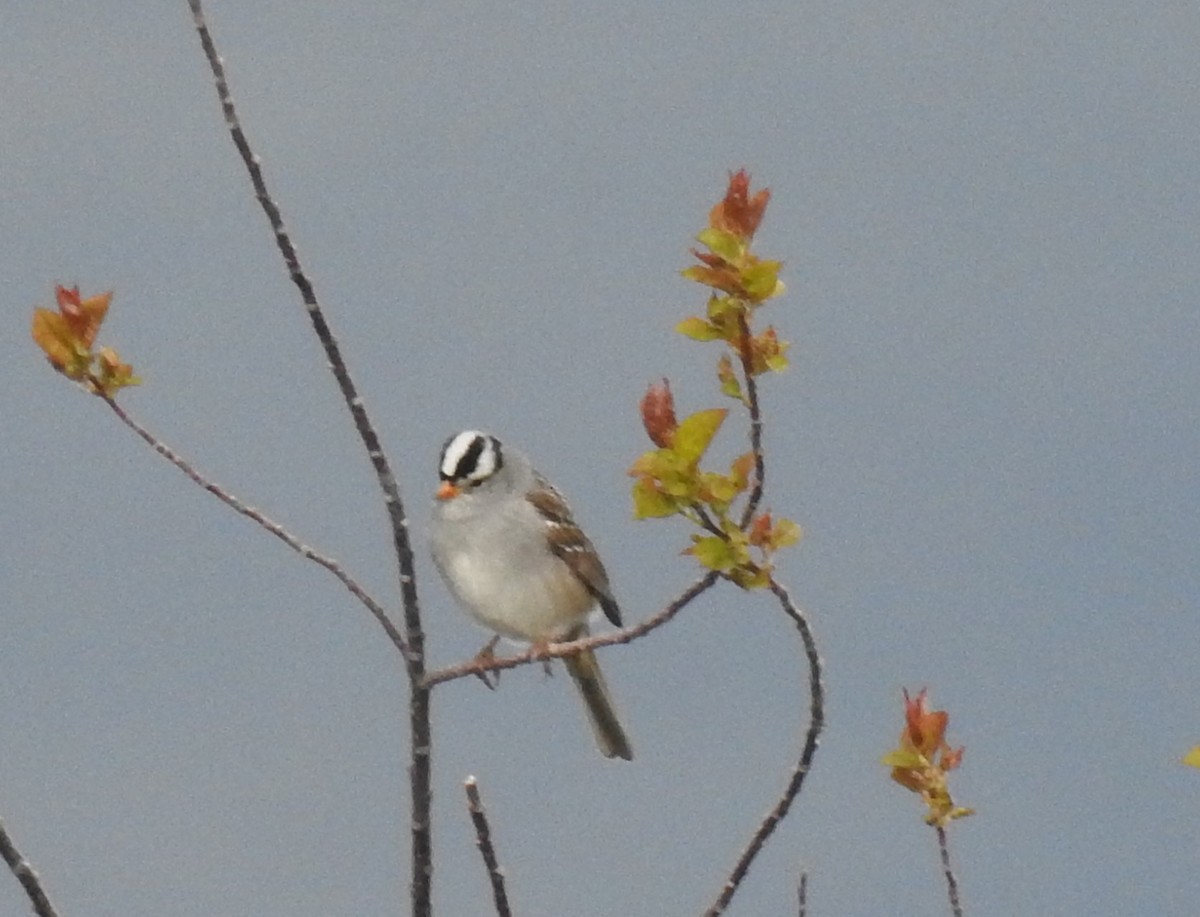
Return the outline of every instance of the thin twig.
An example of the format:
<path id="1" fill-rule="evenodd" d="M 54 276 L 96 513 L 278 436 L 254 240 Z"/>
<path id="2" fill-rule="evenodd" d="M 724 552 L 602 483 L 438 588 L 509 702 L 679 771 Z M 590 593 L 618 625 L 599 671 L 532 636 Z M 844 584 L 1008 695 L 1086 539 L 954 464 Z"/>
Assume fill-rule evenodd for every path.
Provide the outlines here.
<path id="1" fill-rule="evenodd" d="M 798 896 L 798 917 L 806 917 L 807 897 L 807 871 L 801 871 L 797 890 Z"/>
<path id="2" fill-rule="evenodd" d="M 799 792 L 810 769 L 816 752 L 824 720 L 824 691 L 822 681 L 822 665 L 810 624 L 805 615 L 793 602 L 786 589 L 772 578 L 769 588 L 777 597 L 785 614 L 793 621 L 802 639 L 809 669 L 810 720 L 801 754 L 782 795 L 762 821 L 735 864 L 716 901 L 706 913 L 706 917 L 716 917 L 724 912 L 747 873 L 752 862 L 788 811 Z"/>
<path id="3" fill-rule="evenodd" d="M 716 536 L 723 538 L 728 538 L 727 533 L 724 532 L 709 515 L 706 510 L 702 505 L 698 504 L 690 508 L 696 513 L 696 521 L 704 528 Z"/>
<path id="4" fill-rule="evenodd" d="M 619 644 L 626 644 L 647 634 L 666 623 L 698 596 L 713 585 L 720 576 L 717 572 L 709 572 L 695 582 L 664 608 L 641 624 L 607 634 L 592 636 L 578 640 L 534 648 L 525 653 L 509 657 L 474 658 L 465 662 L 430 672 L 423 683 L 427 688 L 468 676 L 478 676 L 483 673 L 513 668 L 536 662 L 576 655 L 585 650 Z"/>
<path id="5" fill-rule="evenodd" d="M 249 176 L 256 197 L 265 214 L 290 277 L 300 293 L 314 331 L 325 352 L 326 358 L 377 476 L 390 521 L 398 569 L 404 619 L 404 636 L 408 651 L 404 656 L 411 692 L 409 709 L 410 725 L 410 762 L 412 897 L 413 917 L 430 917 L 432 912 L 431 761 L 431 729 L 428 691 L 422 684 L 425 672 L 424 639 L 415 578 L 415 564 L 404 508 L 396 479 L 315 294 L 313 286 L 303 269 L 278 207 L 268 192 L 257 155 L 251 149 L 236 111 L 222 63 L 206 23 L 200 0 L 188 0 L 196 29 L 213 78 L 228 130 Z"/>
<path id="6" fill-rule="evenodd" d="M 58 913 L 49 900 L 37 873 L 30 863 L 19 851 L 0 820 L 0 855 L 7 864 L 29 898 L 37 917 L 58 917 Z"/>
<path id="7" fill-rule="evenodd" d="M 745 384 L 746 402 L 750 417 L 749 437 L 755 464 L 755 480 L 741 517 L 740 526 L 743 530 L 749 524 L 761 501 L 765 485 L 765 459 L 762 446 L 763 424 L 756 380 L 753 371 L 749 323 L 744 313 L 739 316 L 740 330 L 738 352 L 742 366 Z"/>
<path id="8" fill-rule="evenodd" d="M 122 422 L 158 453 L 185 474 L 188 478 L 238 513 L 250 519 L 285 543 L 288 547 L 332 573 L 370 612 L 384 630 L 391 641 L 402 654 L 407 652 L 402 636 L 383 608 L 354 578 L 347 574 L 337 561 L 316 551 L 301 542 L 281 525 L 249 505 L 200 473 L 182 457 L 134 419 L 112 398 L 101 395 L 103 399 Z"/>
<path id="9" fill-rule="evenodd" d="M 476 833 L 476 843 L 487 869 L 492 888 L 495 906 L 498 917 L 511 917 L 505 884 L 504 869 L 499 865 L 491 839 L 491 833 L 486 813 L 481 800 L 475 777 L 469 775 L 464 784 L 468 802 L 468 808 Z"/>
<path id="10" fill-rule="evenodd" d="M 947 833 L 945 827 L 941 825 L 935 825 L 940 851 L 941 860 L 947 884 L 949 901 L 954 917 L 964 917 L 959 897 L 958 884 L 952 868 L 949 854 Z"/>

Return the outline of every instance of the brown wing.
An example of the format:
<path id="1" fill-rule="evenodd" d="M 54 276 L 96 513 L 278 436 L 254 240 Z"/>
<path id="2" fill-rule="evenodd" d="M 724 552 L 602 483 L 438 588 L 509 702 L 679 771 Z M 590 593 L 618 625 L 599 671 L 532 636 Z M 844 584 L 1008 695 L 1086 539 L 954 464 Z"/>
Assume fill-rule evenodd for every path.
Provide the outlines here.
<path id="1" fill-rule="evenodd" d="M 610 590 L 607 574 L 592 544 L 573 519 L 570 508 L 562 494 L 540 474 L 536 476 L 536 487 L 527 495 L 527 499 L 547 522 L 549 527 L 548 540 L 552 553 L 563 560 L 601 607 L 606 617 L 616 626 L 621 627 L 621 618 L 618 605 Z"/>

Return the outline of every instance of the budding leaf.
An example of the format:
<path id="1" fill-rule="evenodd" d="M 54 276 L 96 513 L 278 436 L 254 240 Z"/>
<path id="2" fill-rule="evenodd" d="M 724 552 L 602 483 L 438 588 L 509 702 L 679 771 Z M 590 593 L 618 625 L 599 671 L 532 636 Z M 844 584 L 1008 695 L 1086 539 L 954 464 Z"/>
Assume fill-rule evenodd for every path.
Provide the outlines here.
<path id="1" fill-rule="evenodd" d="M 685 553 L 692 553 L 702 565 L 709 569 L 721 572 L 727 572 L 735 565 L 736 559 L 729 543 L 723 538 L 716 536 L 693 536 L 693 545 Z"/>
<path id="2" fill-rule="evenodd" d="M 698 233 L 697 240 L 726 261 L 731 262 L 735 261 L 741 257 L 744 251 L 743 242 L 734 234 L 717 228 L 709 227 Z"/>
<path id="3" fill-rule="evenodd" d="M 776 295 L 776 289 L 779 285 L 778 274 L 782 266 L 781 262 L 768 260 L 759 262 L 745 268 L 741 273 L 742 284 L 749 299 L 757 303 Z"/>
<path id="4" fill-rule="evenodd" d="M 698 341 L 710 341 L 719 339 L 723 337 L 721 330 L 706 320 L 698 317 L 690 317 L 677 324 L 675 330 L 679 333 Z"/>
<path id="5" fill-rule="evenodd" d="M 769 541 L 770 548 L 774 550 L 797 543 L 802 536 L 802 528 L 790 519 L 782 518 L 775 523 Z"/>
<path id="6" fill-rule="evenodd" d="M 650 518 L 661 518 L 675 514 L 678 508 L 678 504 L 674 499 L 658 490 L 650 479 L 642 478 L 635 482 L 633 487 L 634 517 L 638 520 Z"/>
<path id="7" fill-rule="evenodd" d="M 724 353 L 719 357 L 717 372 L 721 392 L 727 396 L 744 402 L 745 399 L 743 395 L 740 381 L 733 369 L 732 361 L 728 353 Z"/>

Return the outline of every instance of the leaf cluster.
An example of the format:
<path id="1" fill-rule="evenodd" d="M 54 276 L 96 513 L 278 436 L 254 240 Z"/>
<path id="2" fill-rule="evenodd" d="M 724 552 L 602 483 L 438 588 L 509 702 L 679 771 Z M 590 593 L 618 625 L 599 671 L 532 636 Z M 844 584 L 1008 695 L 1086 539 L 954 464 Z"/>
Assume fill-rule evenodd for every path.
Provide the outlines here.
<path id="1" fill-rule="evenodd" d="M 664 379 L 661 385 L 651 386 L 641 404 L 643 425 L 656 448 L 643 454 L 632 464 L 634 514 L 638 520 L 680 515 L 698 527 L 687 549 L 705 568 L 716 571 L 746 589 L 768 585 L 774 552 L 799 540 L 802 530 L 790 520 L 756 512 L 761 493 L 762 454 L 756 431 L 751 433 L 751 450 L 732 460 L 727 471 L 710 470 L 702 465 L 707 451 L 730 411 L 724 408 L 706 408 L 677 421 L 669 382 Z M 759 258 L 750 248 L 770 198 L 765 188 L 751 195 L 749 175 L 743 170 L 731 175 L 725 195 L 709 212 L 709 225 L 696 236 L 704 250 L 691 250 L 699 262 L 681 271 L 684 277 L 711 289 L 705 317 L 686 318 L 675 329 L 684 336 L 702 342 L 718 341 L 726 345 L 717 362 L 716 375 L 720 391 L 749 409 L 753 426 L 758 416 L 756 377 L 787 368 L 787 343 L 779 339 L 773 326 L 756 333 L 755 320 L 758 308 L 785 289 L 778 276 L 783 263 Z"/>
<path id="2" fill-rule="evenodd" d="M 32 337 L 55 369 L 95 394 L 110 398 L 122 387 L 140 384 L 140 379 L 134 375 L 132 366 L 122 362 L 116 351 L 107 347 L 95 348 L 95 341 L 108 310 L 113 294 L 109 292 L 85 299 L 81 298 L 78 287 L 69 289 L 56 285 L 55 294 L 58 311 L 42 308 L 35 309 L 31 329 Z"/>

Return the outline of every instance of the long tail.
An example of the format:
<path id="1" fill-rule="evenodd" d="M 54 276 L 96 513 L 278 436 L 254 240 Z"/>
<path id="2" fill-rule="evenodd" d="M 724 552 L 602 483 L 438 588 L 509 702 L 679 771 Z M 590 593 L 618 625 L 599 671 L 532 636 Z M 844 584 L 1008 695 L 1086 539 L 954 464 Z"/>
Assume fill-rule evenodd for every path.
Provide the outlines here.
<path id="1" fill-rule="evenodd" d="M 563 660 L 568 671 L 577 686 L 584 701 L 587 714 L 598 746 L 602 754 L 609 758 L 632 760 L 633 755 L 629 741 L 614 711 L 611 698 L 595 657 L 591 650 Z"/>

